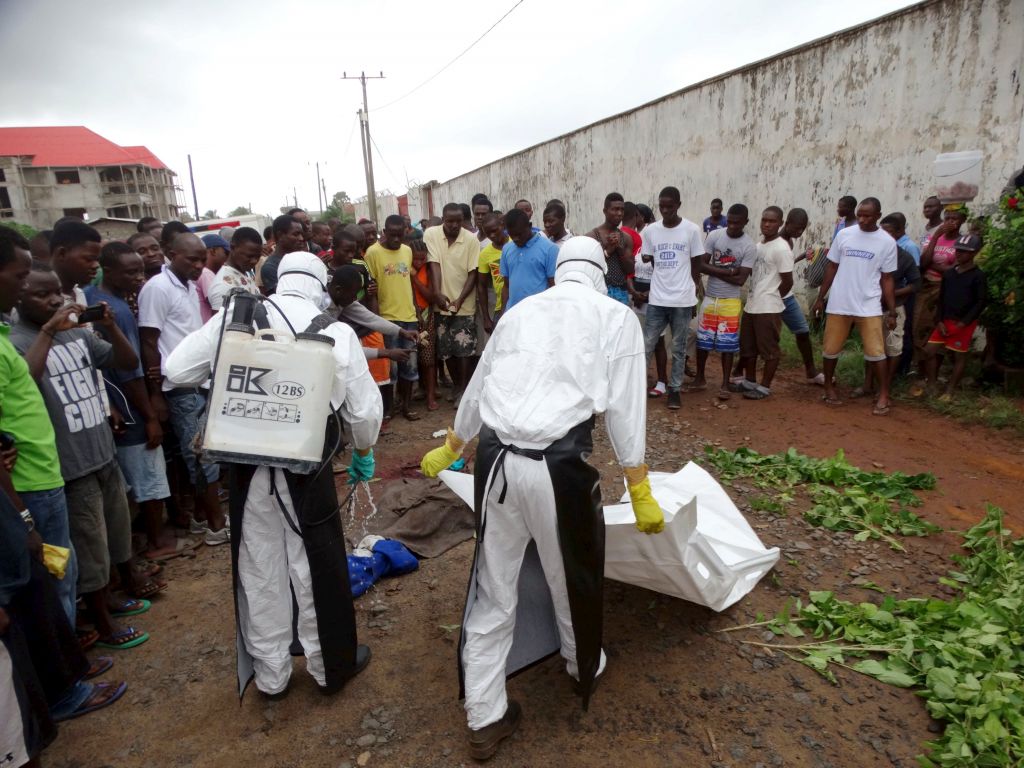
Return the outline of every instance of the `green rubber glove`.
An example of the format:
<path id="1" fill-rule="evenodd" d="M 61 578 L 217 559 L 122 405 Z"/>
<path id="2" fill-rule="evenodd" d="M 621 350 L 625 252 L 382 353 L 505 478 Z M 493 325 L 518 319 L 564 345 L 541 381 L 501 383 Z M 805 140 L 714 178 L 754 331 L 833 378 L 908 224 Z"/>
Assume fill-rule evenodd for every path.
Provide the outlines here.
<path id="1" fill-rule="evenodd" d="M 652 492 L 646 466 L 625 469 L 628 483 L 628 489 L 636 521 L 637 528 L 641 533 L 654 534 L 662 532 L 664 528 L 664 516 L 660 506 L 654 498 Z"/>
<path id="2" fill-rule="evenodd" d="M 421 471 L 427 477 L 434 478 L 442 471 L 448 468 L 460 458 L 464 442 L 458 439 L 450 428 L 445 443 L 445 444 L 428 452 L 421 461 Z"/>
<path id="3" fill-rule="evenodd" d="M 348 470 L 350 484 L 366 481 L 367 482 L 373 477 L 375 470 L 375 458 L 372 450 L 365 456 L 361 456 L 353 449 L 352 458 Z"/>

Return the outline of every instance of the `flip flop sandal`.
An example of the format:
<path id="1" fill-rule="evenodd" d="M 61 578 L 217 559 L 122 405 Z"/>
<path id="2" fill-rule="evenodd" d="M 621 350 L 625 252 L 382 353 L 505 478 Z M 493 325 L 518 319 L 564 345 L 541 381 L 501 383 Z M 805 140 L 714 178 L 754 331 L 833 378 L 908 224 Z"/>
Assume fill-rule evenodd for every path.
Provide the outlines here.
<path id="1" fill-rule="evenodd" d="M 70 720 L 103 708 L 112 704 L 122 697 L 127 689 L 127 683 L 123 681 L 118 683 L 100 682 L 92 684 L 94 691 L 79 708 L 60 720 Z M 103 694 L 95 704 L 88 704 L 88 702 L 97 700 L 97 694 Z"/>
<path id="2" fill-rule="evenodd" d="M 110 610 L 111 617 L 125 617 L 137 615 L 147 612 L 151 606 L 151 601 L 144 599 L 139 599 L 131 598 L 124 601 L 117 607 Z"/>
<path id="3" fill-rule="evenodd" d="M 133 589 L 126 589 L 125 591 L 130 597 L 142 600 L 153 596 L 161 592 L 167 588 L 168 584 L 166 581 L 158 581 L 150 578 L 142 585 Z"/>
<path id="4" fill-rule="evenodd" d="M 717 398 L 721 401 L 725 401 L 731 399 L 731 392 L 728 390 L 722 390 L 720 389 L 717 393 Z"/>
<path id="5" fill-rule="evenodd" d="M 706 383 L 702 385 L 686 384 L 682 388 L 684 392 L 696 392 L 703 391 L 707 389 L 707 385 Z"/>
<path id="6" fill-rule="evenodd" d="M 410 410 L 405 410 L 401 413 L 405 419 L 409 421 L 416 421 L 420 420 L 420 416 L 417 412 Z"/>
<path id="7" fill-rule="evenodd" d="M 78 641 L 82 650 L 87 650 L 96 645 L 100 638 L 98 631 L 94 630 L 86 630 L 76 629 L 76 633 Z"/>
<path id="8" fill-rule="evenodd" d="M 114 662 L 111 657 L 103 656 L 98 656 L 91 664 L 89 669 L 82 679 L 86 681 L 90 680 L 104 674 L 112 668 Z"/>
<path id="9" fill-rule="evenodd" d="M 844 403 L 840 398 L 831 398 L 825 395 L 820 398 L 826 405 L 831 406 L 840 406 Z"/>
<path id="10" fill-rule="evenodd" d="M 126 627 L 97 642 L 95 646 L 103 648 L 118 650 L 123 650 L 135 647 L 145 642 L 149 639 L 149 634 L 135 629 L 134 627 Z M 131 638 L 119 643 L 118 638 Z"/>
<path id="11" fill-rule="evenodd" d="M 889 415 L 890 407 L 888 406 L 881 407 L 875 406 L 872 411 L 872 415 L 877 416 L 885 416 Z"/>

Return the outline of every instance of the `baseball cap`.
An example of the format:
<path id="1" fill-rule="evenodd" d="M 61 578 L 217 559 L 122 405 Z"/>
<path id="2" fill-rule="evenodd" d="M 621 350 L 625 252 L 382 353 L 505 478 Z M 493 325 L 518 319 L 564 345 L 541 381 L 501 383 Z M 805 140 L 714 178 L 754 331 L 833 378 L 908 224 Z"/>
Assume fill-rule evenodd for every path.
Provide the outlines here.
<path id="1" fill-rule="evenodd" d="M 956 242 L 955 249 L 958 250 L 976 252 L 982 248 L 982 239 L 980 236 L 972 234 L 962 235 Z"/>
<path id="2" fill-rule="evenodd" d="M 219 247 L 229 251 L 230 249 L 230 245 L 224 238 L 217 234 L 206 234 L 201 238 L 207 249 Z"/>

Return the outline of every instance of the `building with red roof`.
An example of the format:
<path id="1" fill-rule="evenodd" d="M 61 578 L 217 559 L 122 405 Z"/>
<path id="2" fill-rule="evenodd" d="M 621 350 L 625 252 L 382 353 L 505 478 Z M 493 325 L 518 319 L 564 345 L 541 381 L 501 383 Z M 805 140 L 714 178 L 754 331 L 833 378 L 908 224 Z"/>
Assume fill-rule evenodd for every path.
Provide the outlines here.
<path id="1" fill-rule="evenodd" d="M 0 128 L 0 218 L 27 224 L 39 229 L 52 228 L 53 223 L 64 216 L 80 216 L 87 220 L 108 217 L 131 219 L 153 216 L 163 221 L 177 218 L 183 207 L 178 200 L 181 192 L 176 174 L 144 146 L 120 146 L 82 126 L 22 127 Z"/>

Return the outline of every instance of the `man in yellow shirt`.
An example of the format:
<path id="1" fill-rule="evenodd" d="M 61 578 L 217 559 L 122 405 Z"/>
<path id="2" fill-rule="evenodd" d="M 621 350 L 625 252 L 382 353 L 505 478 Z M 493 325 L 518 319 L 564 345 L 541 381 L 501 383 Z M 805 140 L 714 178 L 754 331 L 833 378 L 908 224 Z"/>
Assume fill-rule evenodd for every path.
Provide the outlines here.
<path id="1" fill-rule="evenodd" d="M 500 271 L 500 259 L 503 246 L 510 240 L 504 229 L 501 216 L 493 213 L 487 213 L 481 220 L 481 231 L 487 240 L 487 244 L 480 252 L 478 266 L 479 276 L 477 282 L 477 299 L 481 308 L 484 328 L 487 334 L 491 334 L 503 308 L 502 295 L 504 279 Z M 493 285 L 493 291 L 489 290 Z"/>
<path id="2" fill-rule="evenodd" d="M 418 331 L 418 326 L 412 284 L 412 249 L 403 243 L 405 228 L 404 218 L 399 215 L 390 215 L 385 221 L 382 238 L 367 249 L 364 258 L 368 272 L 377 284 L 377 292 L 380 316 L 395 323 L 404 330 Z M 419 415 L 410 409 L 413 385 L 418 379 L 418 373 L 415 342 L 399 337 L 397 342 L 399 348 L 410 350 L 408 361 L 398 363 L 397 399 L 404 417 L 412 421 L 419 419 Z"/>
<path id="3" fill-rule="evenodd" d="M 463 228 L 463 213 L 458 203 L 448 203 L 442 208 L 442 225 L 427 228 L 423 238 L 428 250 L 428 269 L 432 285 L 437 291 L 436 305 L 439 311 L 437 322 L 437 356 L 440 361 L 449 360 L 448 367 L 454 383 L 454 401 L 457 408 L 469 379 L 470 360 L 477 352 L 475 319 L 476 303 L 475 291 L 479 266 L 480 243 L 474 234 Z"/>

